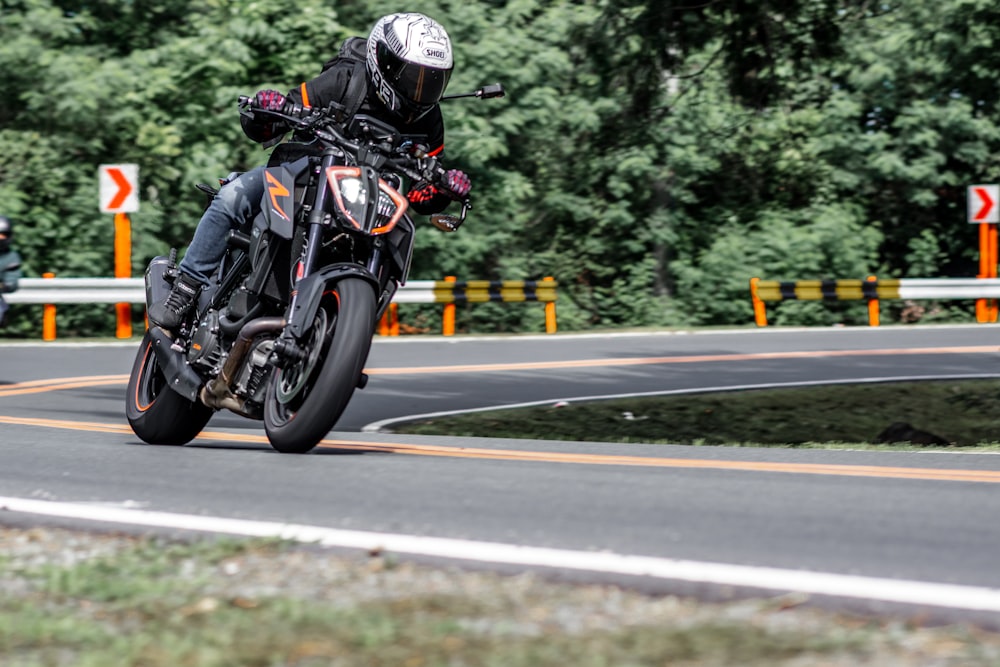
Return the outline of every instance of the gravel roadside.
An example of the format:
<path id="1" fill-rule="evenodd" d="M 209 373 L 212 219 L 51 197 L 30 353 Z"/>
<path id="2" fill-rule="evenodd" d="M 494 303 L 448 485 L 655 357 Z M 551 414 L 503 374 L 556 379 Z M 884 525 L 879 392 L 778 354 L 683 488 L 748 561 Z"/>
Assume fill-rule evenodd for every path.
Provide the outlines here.
<path id="1" fill-rule="evenodd" d="M 748 657 L 746 664 L 769 664 L 793 666 L 856 667 L 860 665 L 912 667 L 1000 665 L 1000 635 L 970 626 L 921 627 L 903 620 L 852 616 L 810 607 L 790 596 L 712 604 L 675 596 L 648 595 L 612 586 L 559 584 L 533 574 L 506 575 L 394 562 L 378 556 L 348 557 L 319 549 L 286 546 L 240 551 L 224 558 L 200 560 L 196 553 L 177 562 L 177 577 L 206 581 L 195 598 L 184 602 L 191 608 L 210 611 L 221 604 L 254 609 L 263 600 L 278 598 L 308 601 L 334 610 L 404 600 L 447 600 L 454 625 L 469 635 L 501 633 L 510 637 L 589 637 L 599 633 L 627 633 L 632 628 L 659 628 L 666 632 L 702 636 L 706 628 L 730 628 L 755 636 L 797 636 L 811 638 L 802 648 L 772 659 Z M 0 527 L 0 597 L 7 603 L 20 599 L 45 600 L 45 580 L 31 574 L 44 569 L 71 569 L 94 560 L 112 560 L 163 538 L 123 533 L 90 532 L 54 527 Z M 710 650 L 700 659 L 683 661 L 687 665 L 733 665 Z M 0 664 L 5 664 L 3 634 L 0 627 Z M 596 657 L 592 664 L 619 665 Z M 442 664 L 485 664 L 477 662 L 454 661 Z M 682 664 L 666 661 L 633 664 Z"/>

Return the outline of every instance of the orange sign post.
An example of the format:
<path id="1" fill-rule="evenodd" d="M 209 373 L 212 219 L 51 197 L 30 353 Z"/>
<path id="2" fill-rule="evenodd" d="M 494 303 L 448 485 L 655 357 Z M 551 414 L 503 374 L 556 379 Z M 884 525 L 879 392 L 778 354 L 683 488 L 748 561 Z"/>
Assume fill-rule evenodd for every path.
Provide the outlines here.
<path id="1" fill-rule="evenodd" d="M 125 213 L 116 213 L 114 218 L 115 232 L 114 250 L 115 254 L 114 259 L 115 268 L 114 273 L 114 278 L 131 278 L 131 225 L 129 216 Z M 132 337 L 131 308 L 131 303 L 115 303 L 117 319 L 116 338 L 125 339 Z"/>
<path id="2" fill-rule="evenodd" d="M 114 213 L 114 278 L 131 278 L 131 223 L 128 213 L 137 211 L 139 207 L 138 194 L 138 164 L 119 164 L 117 165 L 101 165 L 99 169 L 100 211 L 104 213 Z M 130 338 L 132 334 L 131 313 L 131 304 L 126 302 L 115 304 L 117 321 L 116 334 L 117 338 Z"/>
<path id="3" fill-rule="evenodd" d="M 998 243 L 997 224 L 1000 220 L 1000 207 L 996 204 L 1000 198 L 1000 185 L 993 184 L 989 185 L 976 185 L 968 187 L 968 222 L 979 225 L 980 270 L 977 278 L 996 278 L 998 266 Z M 996 299 L 976 299 L 976 317 L 978 322 L 997 322 L 999 310 Z"/>

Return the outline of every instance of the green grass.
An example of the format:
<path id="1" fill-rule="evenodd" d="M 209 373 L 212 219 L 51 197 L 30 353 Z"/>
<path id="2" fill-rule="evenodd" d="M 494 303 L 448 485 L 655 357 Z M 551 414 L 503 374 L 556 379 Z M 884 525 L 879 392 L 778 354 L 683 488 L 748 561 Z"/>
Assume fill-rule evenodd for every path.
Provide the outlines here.
<path id="1" fill-rule="evenodd" d="M 831 447 L 844 446 L 896 449 L 903 447 L 979 447 L 995 449 L 1000 436 L 1000 380 L 977 380 L 860 384 L 619 399 L 567 405 L 472 413 L 396 425 L 393 430 L 400 433 L 632 443 L 666 443 L 690 445 L 739 445 L 799 447 Z M 895 442 L 879 442 L 879 437 L 891 424 L 905 422 L 915 429 L 936 435 L 946 444 L 933 444 L 910 433 Z"/>
<path id="2" fill-rule="evenodd" d="M 1000 657 L 1000 637 L 961 628 L 921 629 L 797 608 L 787 598 L 709 605 L 672 598 L 654 598 L 609 587 L 560 585 L 526 575 L 515 577 L 388 564 L 379 558 L 335 559 L 326 552 L 270 541 L 229 541 L 173 542 L 160 539 L 79 535 L 62 531 L 0 531 L 5 554 L 0 563 L 0 662 L 8 667 L 71 665 L 75 667 L 205 667 L 297 665 L 537 667 L 541 666 L 638 667 L 649 665 L 879 665 L 892 657 L 894 665 L 925 665 L 947 652 L 949 665 L 980 665 L 982 656 Z M 8 554 L 16 541 L 24 548 L 25 537 L 51 543 L 49 556 Z M 112 544 L 98 553 L 65 554 L 94 541 Z"/>

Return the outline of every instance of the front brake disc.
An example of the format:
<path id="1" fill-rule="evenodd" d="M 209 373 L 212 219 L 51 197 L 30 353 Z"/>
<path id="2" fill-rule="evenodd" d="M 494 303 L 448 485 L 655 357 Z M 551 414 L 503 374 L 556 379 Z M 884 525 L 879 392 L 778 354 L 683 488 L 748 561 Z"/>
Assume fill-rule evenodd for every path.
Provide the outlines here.
<path id="1" fill-rule="evenodd" d="M 301 361 L 283 368 L 279 370 L 275 395 L 279 403 L 286 405 L 296 399 L 313 374 L 322 354 L 324 339 L 327 327 L 327 314 L 321 307 L 317 313 L 307 347 L 309 352 L 307 357 Z"/>

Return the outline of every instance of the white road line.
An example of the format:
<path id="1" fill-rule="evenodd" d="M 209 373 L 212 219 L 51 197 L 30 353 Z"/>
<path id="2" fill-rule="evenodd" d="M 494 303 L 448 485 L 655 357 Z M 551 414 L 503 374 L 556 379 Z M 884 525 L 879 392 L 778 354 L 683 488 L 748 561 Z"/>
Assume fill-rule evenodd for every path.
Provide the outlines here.
<path id="1" fill-rule="evenodd" d="M 107 506 L 0 497 L 0 510 L 74 519 L 255 537 L 271 537 L 318 545 L 500 564 L 543 567 L 782 591 L 975 611 L 1000 612 L 1000 589 L 763 567 L 690 561 L 609 553 L 566 550 L 467 540 L 345 530 L 306 525 L 158 512 Z"/>

